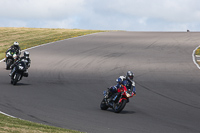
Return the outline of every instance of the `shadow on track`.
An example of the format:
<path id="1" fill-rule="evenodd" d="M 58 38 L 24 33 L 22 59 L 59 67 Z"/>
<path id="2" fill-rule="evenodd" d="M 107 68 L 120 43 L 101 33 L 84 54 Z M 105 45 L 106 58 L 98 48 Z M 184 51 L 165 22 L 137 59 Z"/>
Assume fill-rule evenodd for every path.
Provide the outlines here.
<path id="1" fill-rule="evenodd" d="M 18 83 L 15 85 L 13 86 L 28 86 L 32 84 L 30 84 L 22 83 Z"/>
<path id="2" fill-rule="evenodd" d="M 111 113 L 120 114 L 135 114 L 137 112 L 133 111 L 123 110 L 119 113 L 115 113 L 112 109 L 107 109 L 109 110 L 101 110 L 103 111 L 107 112 L 106 111 L 110 113 L 111 111 Z"/>

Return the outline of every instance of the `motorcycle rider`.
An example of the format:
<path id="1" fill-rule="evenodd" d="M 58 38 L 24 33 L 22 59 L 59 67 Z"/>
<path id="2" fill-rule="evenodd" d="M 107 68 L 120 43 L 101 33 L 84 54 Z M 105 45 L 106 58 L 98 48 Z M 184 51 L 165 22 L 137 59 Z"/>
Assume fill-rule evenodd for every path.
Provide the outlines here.
<path id="1" fill-rule="evenodd" d="M 127 76 L 120 76 L 117 80 L 116 78 L 117 83 L 118 84 L 109 88 L 108 89 L 107 98 L 110 98 L 113 94 L 117 92 L 117 89 L 121 87 L 121 85 L 122 85 L 126 86 L 128 90 L 132 90 L 135 96 L 136 94 L 135 82 L 133 81 L 134 75 L 132 71 L 128 71 L 126 75 Z M 128 100 L 127 102 L 129 102 Z"/>
<path id="2" fill-rule="evenodd" d="M 21 54 L 21 50 L 19 46 L 19 43 L 18 42 L 14 42 L 12 46 L 5 52 L 7 53 L 10 49 L 14 49 L 16 51 L 16 55 L 19 57 Z"/>
<path id="3" fill-rule="evenodd" d="M 12 69 L 17 65 L 18 65 L 19 62 L 22 61 L 25 63 L 26 67 L 26 71 L 25 71 L 23 76 L 28 77 L 28 68 L 30 67 L 31 61 L 29 57 L 29 53 L 30 52 L 26 51 L 24 52 L 24 56 L 20 57 L 12 66 L 11 64 L 11 71 L 9 75 L 10 76 L 12 77 L 15 71 L 15 69 Z"/>

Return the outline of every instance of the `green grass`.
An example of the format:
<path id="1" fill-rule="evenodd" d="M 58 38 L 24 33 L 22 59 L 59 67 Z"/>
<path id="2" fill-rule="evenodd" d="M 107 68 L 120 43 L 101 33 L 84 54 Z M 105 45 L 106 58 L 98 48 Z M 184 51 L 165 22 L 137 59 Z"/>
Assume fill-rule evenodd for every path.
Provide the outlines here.
<path id="1" fill-rule="evenodd" d="M 195 51 L 195 55 L 200 55 L 200 47 Z M 200 62 L 198 61 L 197 60 L 197 64 L 200 65 Z"/>
<path id="2" fill-rule="evenodd" d="M 95 30 L 89 30 L 69 29 L 57 29 L 37 28 L 14 28 L 0 27 L 0 59 L 2 59 L 5 57 L 5 53 L 8 48 L 16 41 L 20 43 L 21 50 L 26 49 L 35 46 L 48 43 L 66 39 L 85 35 L 99 32 L 103 32 L 105 31 Z M 0 114 L 0 133 L 79 133 L 81 132 L 76 131 L 59 128 L 45 125 L 39 124 L 10 117 Z"/>
<path id="3" fill-rule="evenodd" d="M 200 48 L 199 48 L 195 51 L 195 55 L 200 55 Z"/>
<path id="4" fill-rule="evenodd" d="M 55 127 L 44 125 L 27 121 L 16 118 L 9 117 L 5 115 L 1 114 L 0 115 L 0 133 L 81 133 L 81 132 L 73 130 L 71 130 Z"/>
<path id="5" fill-rule="evenodd" d="M 39 28 L 14 28 L 4 27 L 0 27 L 0 59 L 3 59 L 5 56 L 5 51 L 16 41 L 20 43 L 20 45 L 19 45 L 22 50 L 25 49 L 35 46 L 48 43 L 66 39 L 85 35 L 99 32 L 103 32 L 105 31 L 95 30 L 89 30 L 71 29 L 57 29 Z"/>

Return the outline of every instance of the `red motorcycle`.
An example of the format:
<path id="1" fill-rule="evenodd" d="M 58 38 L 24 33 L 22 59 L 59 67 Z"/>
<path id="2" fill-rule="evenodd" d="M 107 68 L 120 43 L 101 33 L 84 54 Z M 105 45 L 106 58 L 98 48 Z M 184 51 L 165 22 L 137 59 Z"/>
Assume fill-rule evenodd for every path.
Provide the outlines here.
<path id="1" fill-rule="evenodd" d="M 118 88 L 117 93 L 114 94 L 110 97 L 107 96 L 108 92 L 106 91 L 103 92 L 104 98 L 101 103 L 100 106 L 101 109 L 103 110 L 107 110 L 109 107 L 113 109 L 115 113 L 117 113 L 121 112 L 124 108 L 127 102 L 129 102 L 129 98 L 133 97 L 133 95 L 135 95 L 132 90 L 127 90 L 127 87 L 123 85 L 122 84 L 120 88 Z"/>

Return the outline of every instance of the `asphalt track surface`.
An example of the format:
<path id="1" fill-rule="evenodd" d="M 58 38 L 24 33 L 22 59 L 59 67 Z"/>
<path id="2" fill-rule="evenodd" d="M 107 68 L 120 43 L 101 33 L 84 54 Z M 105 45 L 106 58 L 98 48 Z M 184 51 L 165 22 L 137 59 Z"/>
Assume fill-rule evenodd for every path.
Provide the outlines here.
<path id="1" fill-rule="evenodd" d="M 100 33 L 57 42 L 29 50 L 32 63 L 29 72 L 29 78 L 23 78 L 16 86 L 10 85 L 9 71 L 6 70 L 4 61 L 0 63 L 0 111 L 16 117 L 35 122 L 91 133 L 120 133 L 124 132 L 145 133 L 200 133 L 200 71 L 193 62 L 192 57 L 192 52 L 200 43 L 200 33 L 168 32 L 107 32 L 105 33 Z M 102 111 L 99 106 L 103 97 L 102 92 L 108 87 L 115 84 L 115 79 L 121 75 L 125 75 L 128 70 L 132 70 L 135 76 L 137 95 L 131 99 L 122 112 L 117 114 L 110 109 L 106 111 Z"/>

